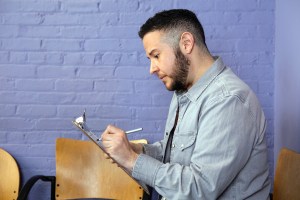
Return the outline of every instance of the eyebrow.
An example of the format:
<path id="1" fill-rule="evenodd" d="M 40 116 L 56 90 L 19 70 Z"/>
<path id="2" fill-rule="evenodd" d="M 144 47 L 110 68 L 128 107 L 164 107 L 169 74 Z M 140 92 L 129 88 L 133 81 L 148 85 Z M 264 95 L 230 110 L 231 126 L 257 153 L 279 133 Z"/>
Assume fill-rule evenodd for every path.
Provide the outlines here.
<path id="1" fill-rule="evenodd" d="M 152 56 L 153 52 L 157 51 L 157 49 L 152 49 L 149 54 L 147 55 L 147 58 L 149 59 L 149 56 Z M 148 55 L 150 55 L 148 56 Z"/>

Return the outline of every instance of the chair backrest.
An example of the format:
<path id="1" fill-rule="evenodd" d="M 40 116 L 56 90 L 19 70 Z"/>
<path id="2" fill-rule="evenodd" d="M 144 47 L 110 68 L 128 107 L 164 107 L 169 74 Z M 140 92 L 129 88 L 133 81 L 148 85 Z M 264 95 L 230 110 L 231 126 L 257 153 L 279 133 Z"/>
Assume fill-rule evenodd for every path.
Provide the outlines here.
<path id="1" fill-rule="evenodd" d="M 16 200 L 18 195 L 20 184 L 20 174 L 18 166 L 14 158 L 6 151 L 0 148 L 0 199 L 3 200 Z"/>
<path id="2" fill-rule="evenodd" d="M 283 148 L 280 152 L 276 166 L 274 182 L 274 186 L 273 199 L 276 200 L 299 200 L 300 198 L 300 154 L 285 148 Z"/>
<path id="3" fill-rule="evenodd" d="M 112 164 L 109 159 L 106 159 L 103 152 L 91 141 L 86 141 L 63 138 L 58 138 L 56 142 L 56 199 L 67 199 L 90 198 L 120 199 L 123 200 L 140 200 L 143 196 L 143 191 L 141 187 L 127 174 L 115 164 Z"/>

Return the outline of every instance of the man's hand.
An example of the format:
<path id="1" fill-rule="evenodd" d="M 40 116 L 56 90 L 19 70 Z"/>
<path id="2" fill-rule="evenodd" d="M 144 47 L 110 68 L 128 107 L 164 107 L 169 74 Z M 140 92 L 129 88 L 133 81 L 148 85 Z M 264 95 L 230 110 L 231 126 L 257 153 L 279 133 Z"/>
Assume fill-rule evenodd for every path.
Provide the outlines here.
<path id="1" fill-rule="evenodd" d="M 107 153 L 121 165 L 127 169 L 127 170 L 132 171 L 133 167 L 138 156 L 138 152 L 135 151 L 140 151 L 140 147 L 136 146 L 128 141 L 128 139 L 126 133 L 122 130 L 114 126 L 110 125 L 109 125 L 103 133 L 101 137 L 103 145 Z"/>

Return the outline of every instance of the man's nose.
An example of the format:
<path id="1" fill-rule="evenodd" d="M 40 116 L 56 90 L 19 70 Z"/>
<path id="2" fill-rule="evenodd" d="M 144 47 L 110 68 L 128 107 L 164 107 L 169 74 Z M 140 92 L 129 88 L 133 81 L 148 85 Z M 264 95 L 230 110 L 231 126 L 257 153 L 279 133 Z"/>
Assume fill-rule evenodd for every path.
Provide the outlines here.
<path id="1" fill-rule="evenodd" d="M 151 61 L 150 66 L 150 74 L 152 74 L 158 71 L 158 68 L 155 62 Z"/>

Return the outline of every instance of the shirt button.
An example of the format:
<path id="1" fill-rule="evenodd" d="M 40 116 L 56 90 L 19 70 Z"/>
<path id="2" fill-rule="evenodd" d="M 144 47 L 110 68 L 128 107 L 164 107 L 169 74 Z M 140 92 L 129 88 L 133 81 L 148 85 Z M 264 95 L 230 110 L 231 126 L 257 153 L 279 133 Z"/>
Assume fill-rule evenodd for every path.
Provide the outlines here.
<path id="1" fill-rule="evenodd" d="M 175 148 L 175 144 L 172 144 L 172 148 Z"/>
<path id="2" fill-rule="evenodd" d="M 166 136 L 168 136 L 168 134 L 170 133 L 166 132 Z"/>

